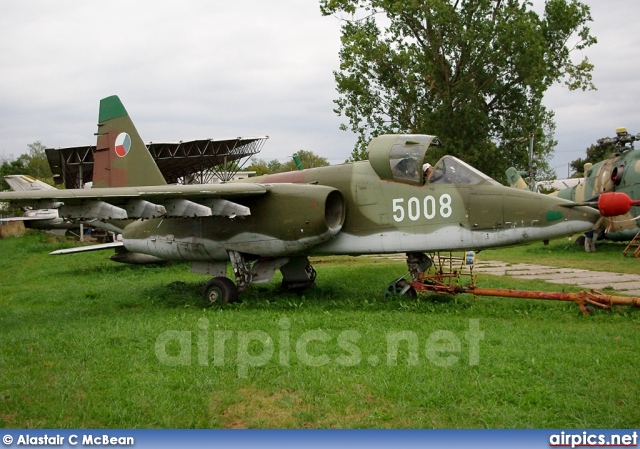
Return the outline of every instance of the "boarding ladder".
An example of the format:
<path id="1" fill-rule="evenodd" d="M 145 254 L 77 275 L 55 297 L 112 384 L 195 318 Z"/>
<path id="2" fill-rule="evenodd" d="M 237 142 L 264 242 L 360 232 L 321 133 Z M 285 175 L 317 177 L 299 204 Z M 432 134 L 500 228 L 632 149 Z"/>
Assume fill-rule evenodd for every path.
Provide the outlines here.
<path id="1" fill-rule="evenodd" d="M 629 254 L 634 254 L 635 258 L 636 258 L 640 257 L 640 230 L 629 243 L 625 249 L 624 249 L 623 253 L 625 256 Z"/>

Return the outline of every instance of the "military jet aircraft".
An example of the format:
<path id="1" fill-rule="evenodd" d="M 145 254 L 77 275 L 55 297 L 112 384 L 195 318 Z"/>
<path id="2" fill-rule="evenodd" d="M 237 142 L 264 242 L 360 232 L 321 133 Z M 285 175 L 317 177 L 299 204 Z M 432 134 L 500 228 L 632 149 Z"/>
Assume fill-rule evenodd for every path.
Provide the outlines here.
<path id="1" fill-rule="evenodd" d="M 411 273 L 425 270 L 431 262 L 424 253 L 445 250 L 475 250 L 540 241 L 588 231 L 600 217 L 597 210 L 568 200 L 540 195 L 503 186 L 464 162 L 452 156 L 443 156 L 425 178 L 422 168 L 431 147 L 441 145 L 437 137 L 428 135 L 385 135 L 373 138 L 368 147 L 369 160 L 352 163 L 257 177 L 229 183 L 205 185 L 166 185 L 123 105 L 116 95 L 100 101 L 97 150 L 112 151 L 118 158 L 119 175 L 126 176 L 131 187 L 0 193 L 0 200 L 36 208 L 57 208 L 61 217 L 79 219 L 89 217 L 110 220 L 137 219 L 124 227 L 122 244 L 126 250 L 168 260 L 191 261 L 192 271 L 213 276 L 202 292 L 207 302 L 232 302 L 249 283 L 268 282 L 279 268 L 284 288 L 301 291 L 314 283 L 316 272 L 309 262 L 309 255 L 354 255 L 405 252 Z M 225 276 L 228 262 L 233 267 L 235 282 Z"/>

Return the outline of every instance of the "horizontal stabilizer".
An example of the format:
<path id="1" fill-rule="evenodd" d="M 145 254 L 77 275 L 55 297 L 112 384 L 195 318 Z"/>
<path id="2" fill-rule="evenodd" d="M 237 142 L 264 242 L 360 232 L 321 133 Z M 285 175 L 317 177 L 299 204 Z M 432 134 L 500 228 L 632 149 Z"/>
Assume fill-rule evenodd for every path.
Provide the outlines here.
<path id="1" fill-rule="evenodd" d="M 124 242 L 120 241 L 113 242 L 93 245 L 64 249 L 54 251 L 48 254 L 53 255 L 62 255 L 82 252 L 86 252 L 104 250 L 112 248 L 124 247 Z"/>
<path id="2" fill-rule="evenodd" d="M 0 222 L 18 222 L 23 221 L 21 222 L 33 221 L 52 220 L 56 220 L 57 218 L 58 217 L 54 218 L 32 217 L 27 217 L 21 216 L 23 217 L 13 217 L 0 219 Z"/>

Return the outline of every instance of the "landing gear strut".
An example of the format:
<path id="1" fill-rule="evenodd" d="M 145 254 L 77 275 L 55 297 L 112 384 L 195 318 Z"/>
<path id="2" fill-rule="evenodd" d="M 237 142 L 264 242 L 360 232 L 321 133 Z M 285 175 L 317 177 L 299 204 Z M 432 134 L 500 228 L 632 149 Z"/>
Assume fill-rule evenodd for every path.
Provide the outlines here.
<path id="1" fill-rule="evenodd" d="M 203 293 L 204 300 L 210 305 L 225 303 L 231 303 L 237 301 L 239 292 L 243 291 L 252 279 L 252 273 L 242 254 L 236 251 L 229 251 L 229 257 L 235 276 L 236 284 L 230 279 L 222 275 L 217 276 L 210 280 L 205 286 Z M 222 274 L 226 269 L 226 263 L 222 263 L 218 273 Z"/>
<path id="2" fill-rule="evenodd" d="M 406 261 L 408 269 L 413 281 L 418 280 L 424 272 L 430 268 L 433 264 L 432 259 L 424 253 L 412 252 L 407 252 L 406 255 Z"/>
<path id="3" fill-rule="evenodd" d="M 221 262 L 211 265 L 210 269 L 206 269 L 206 273 L 217 275 L 207 283 L 203 291 L 204 300 L 209 304 L 230 303 L 238 300 L 238 294 L 246 289 L 250 283 L 269 282 L 277 268 L 281 270 L 283 277 L 282 285 L 285 290 L 297 293 L 301 293 L 314 284 L 317 273 L 306 257 L 260 258 L 252 264 L 247 263 L 243 254 L 236 251 L 228 251 L 229 257 L 235 277 L 235 283 L 230 279 L 224 276 L 226 272 L 226 262 Z"/>
<path id="4" fill-rule="evenodd" d="M 251 283 L 252 279 L 252 272 L 249 265 L 245 261 L 244 257 L 238 252 L 233 250 L 228 252 L 233 270 L 235 275 L 238 292 L 244 291 L 249 283 Z"/>

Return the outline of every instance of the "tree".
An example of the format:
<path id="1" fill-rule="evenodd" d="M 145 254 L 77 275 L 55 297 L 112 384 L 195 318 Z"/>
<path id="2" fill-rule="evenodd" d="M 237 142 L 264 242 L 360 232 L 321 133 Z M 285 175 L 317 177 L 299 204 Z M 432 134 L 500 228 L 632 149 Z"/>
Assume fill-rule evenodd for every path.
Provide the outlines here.
<path id="1" fill-rule="evenodd" d="M 284 171 L 283 168 L 283 164 L 279 161 L 277 159 L 273 159 L 267 164 L 267 168 L 268 168 L 270 173 L 278 173 Z"/>
<path id="2" fill-rule="evenodd" d="M 45 152 L 45 146 L 39 141 L 27 145 L 28 152 L 19 156 L 14 161 L 5 160 L 0 167 L 1 188 L 6 191 L 9 187 L 4 180 L 4 176 L 17 174 L 28 175 L 54 186 L 53 176 Z"/>
<path id="3" fill-rule="evenodd" d="M 247 171 L 255 171 L 257 176 L 265 175 L 270 173 L 264 160 L 253 157 L 250 158 L 251 164 L 244 169 Z"/>
<path id="4" fill-rule="evenodd" d="M 267 162 L 263 159 L 252 158 L 251 160 L 252 164 L 246 169 L 256 171 L 256 175 L 279 173 L 284 172 L 298 170 L 296 163 L 293 160 L 283 163 L 275 159 Z M 304 168 L 312 168 L 326 166 L 330 165 L 327 159 L 317 155 L 311 151 L 300 150 L 295 154 L 300 160 Z"/>
<path id="5" fill-rule="evenodd" d="M 251 164 L 245 170 L 251 171 L 255 171 L 257 176 L 265 175 L 274 173 L 278 173 L 283 171 L 283 164 L 276 159 L 272 159 L 272 160 L 268 162 L 264 159 L 261 159 L 254 157 L 251 158 Z"/>
<path id="6" fill-rule="evenodd" d="M 20 157 L 24 158 L 26 167 L 28 171 L 28 174 L 45 182 L 52 180 L 53 176 L 49 165 L 45 150 L 46 146 L 39 141 L 27 145 L 28 149 L 28 154 L 23 155 Z"/>
<path id="7" fill-rule="evenodd" d="M 304 169 L 321 167 L 330 165 L 327 159 L 316 154 L 311 151 L 299 150 L 295 155 L 298 157 Z M 291 160 L 283 164 L 282 171 L 293 171 L 298 169 L 296 163 L 292 160 Z"/>
<path id="8" fill-rule="evenodd" d="M 543 94 L 554 82 L 563 81 L 571 89 L 593 89 L 591 74 L 593 67 L 586 58 L 575 64 L 571 59 L 571 50 L 585 48 L 597 42 L 586 25 L 591 19 L 589 7 L 576 0 L 547 0 L 543 18 L 534 12 L 530 1 L 508 0 L 319 0 L 323 15 L 345 14 L 351 17 L 342 26 L 340 70 L 334 73 L 339 94 L 336 111 L 350 120 L 341 126 L 358 134 L 358 143 L 352 154 L 353 161 L 365 158 L 364 149 L 370 137 L 389 132 L 421 133 L 439 135 L 448 153 L 456 155 L 494 177 L 504 177 L 504 172 L 511 164 L 521 168 L 527 165 L 527 150 L 511 143 L 534 132 L 536 142 L 553 142 L 553 136 L 544 133 L 553 130 L 553 114 L 542 105 Z M 553 147 L 536 146 L 537 164 L 543 167 Z"/>
<path id="9" fill-rule="evenodd" d="M 584 165 L 588 163 L 595 164 L 606 159 L 618 149 L 614 143 L 609 143 L 602 145 L 598 144 L 592 145 L 586 149 L 586 159 L 579 158 L 571 162 L 570 166 L 573 172 L 572 177 L 584 177 Z"/>

